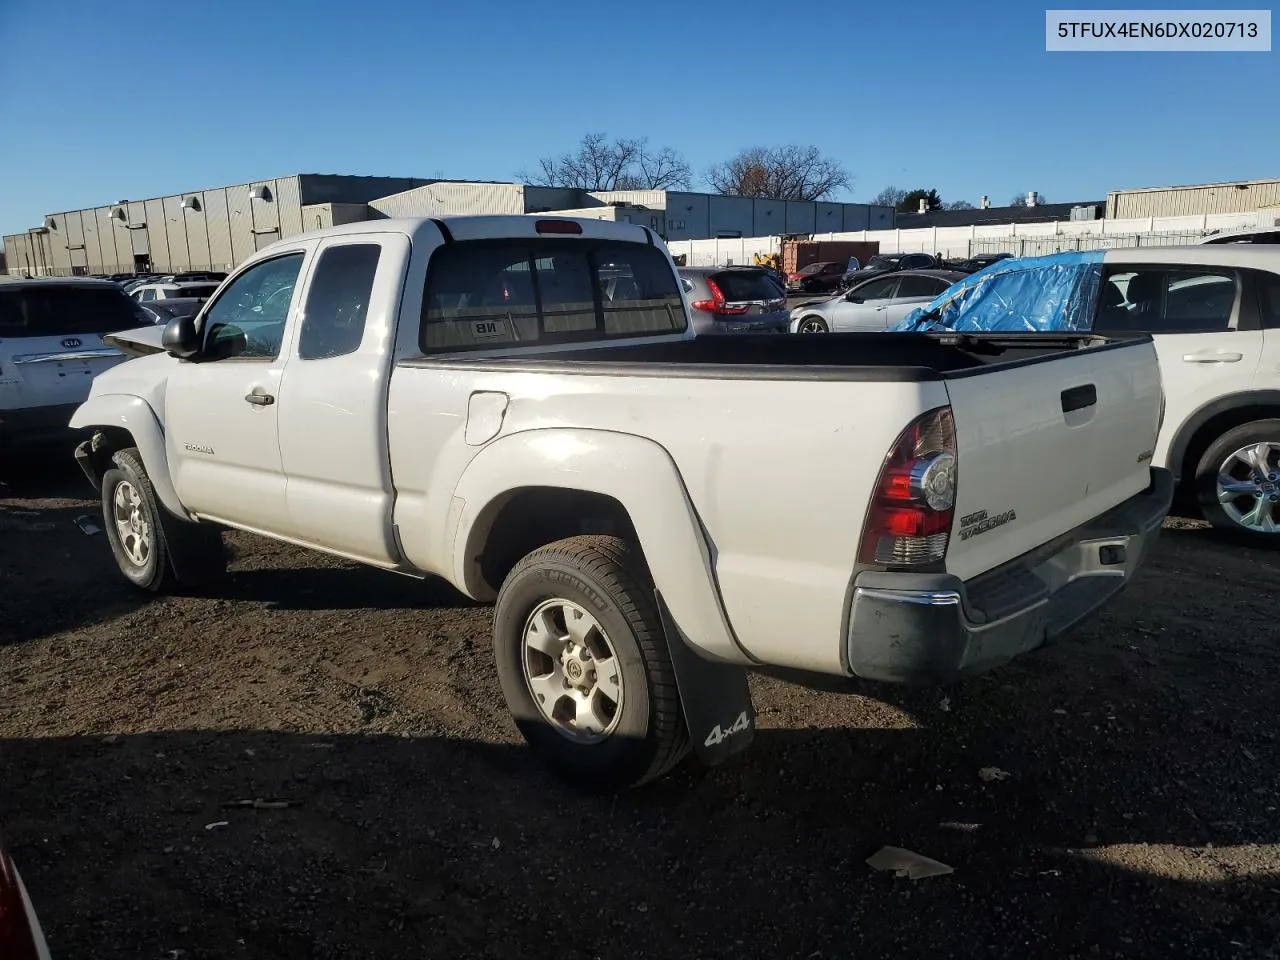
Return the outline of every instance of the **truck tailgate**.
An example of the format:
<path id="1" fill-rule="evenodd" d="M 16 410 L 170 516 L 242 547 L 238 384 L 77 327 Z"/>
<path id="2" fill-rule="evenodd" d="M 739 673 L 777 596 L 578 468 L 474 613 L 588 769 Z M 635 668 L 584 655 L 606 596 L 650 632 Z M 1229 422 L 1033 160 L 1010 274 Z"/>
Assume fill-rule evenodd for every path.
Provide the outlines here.
<path id="1" fill-rule="evenodd" d="M 1144 490 L 1150 482 L 1149 468 L 1159 426 L 1161 395 L 1160 374 L 1153 343 L 1148 338 L 1069 351 L 1006 367 L 998 365 L 948 374 L 946 384 L 955 419 L 957 460 L 955 520 L 946 560 L 947 571 L 966 580 L 1041 546 Z"/>

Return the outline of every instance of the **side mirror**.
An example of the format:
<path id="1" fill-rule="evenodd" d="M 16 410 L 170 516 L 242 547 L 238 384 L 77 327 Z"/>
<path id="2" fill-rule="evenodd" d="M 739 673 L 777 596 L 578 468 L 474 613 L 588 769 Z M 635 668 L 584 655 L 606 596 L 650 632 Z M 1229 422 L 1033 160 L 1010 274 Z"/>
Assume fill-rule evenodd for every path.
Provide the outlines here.
<path id="1" fill-rule="evenodd" d="M 180 359 L 190 359 L 200 352 L 201 344 L 200 337 L 195 325 L 195 316 L 188 315 L 174 318 L 167 323 L 162 334 L 161 344 L 166 352 Z"/>

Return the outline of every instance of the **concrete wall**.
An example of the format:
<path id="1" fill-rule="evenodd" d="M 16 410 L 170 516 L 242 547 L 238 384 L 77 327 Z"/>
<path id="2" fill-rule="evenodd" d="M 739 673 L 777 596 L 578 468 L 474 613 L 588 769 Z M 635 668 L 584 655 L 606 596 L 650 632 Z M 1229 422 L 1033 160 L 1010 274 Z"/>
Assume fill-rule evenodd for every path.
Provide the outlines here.
<path id="1" fill-rule="evenodd" d="M 879 242 L 880 252 L 928 252 L 956 258 L 987 252 L 1008 252 L 1025 257 L 1064 251 L 1143 246 L 1191 245 L 1214 232 L 1256 228 L 1273 228 L 1280 215 L 1280 211 L 1269 209 L 1254 212 L 1158 218 L 1154 217 L 1117 220 L 1064 221 L 817 233 L 812 236 L 816 240 Z M 686 255 L 689 265 L 722 265 L 748 262 L 753 253 L 781 253 L 781 237 L 734 240 L 720 239 L 671 241 L 667 244 L 673 255 Z"/>

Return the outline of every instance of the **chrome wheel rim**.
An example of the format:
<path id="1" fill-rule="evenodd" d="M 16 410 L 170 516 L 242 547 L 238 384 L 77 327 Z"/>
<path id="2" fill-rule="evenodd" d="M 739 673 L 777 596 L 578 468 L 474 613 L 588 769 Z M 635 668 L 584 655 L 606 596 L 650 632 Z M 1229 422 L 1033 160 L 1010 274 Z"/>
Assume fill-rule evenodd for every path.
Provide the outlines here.
<path id="1" fill-rule="evenodd" d="M 612 734 L 621 716 L 624 693 L 621 668 L 614 650 L 599 621 L 579 604 L 561 597 L 539 603 L 525 623 L 521 661 L 524 678 L 535 705 L 549 725 L 566 738 L 581 743 L 599 742 Z"/>
<path id="2" fill-rule="evenodd" d="M 1258 533 L 1271 534 L 1280 533 L 1280 522 L 1276 519 L 1280 511 L 1280 442 L 1263 441 L 1240 448 L 1229 455 L 1219 468 L 1216 487 L 1218 500 L 1223 510 L 1232 521 L 1242 528 Z"/>
<path id="3" fill-rule="evenodd" d="M 810 334 L 825 333 L 822 322 L 811 318 L 802 321 L 799 327 L 799 332 Z"/>
<path id="4" fill-rule="evenodd" d="M 125 479 L 116 485 L 112 500 L 113 519 L 122 550 L 131 564 L 139 568 L 145 566 L 152 552 L 152 530 L 142 498 L 133 484 Z"/>

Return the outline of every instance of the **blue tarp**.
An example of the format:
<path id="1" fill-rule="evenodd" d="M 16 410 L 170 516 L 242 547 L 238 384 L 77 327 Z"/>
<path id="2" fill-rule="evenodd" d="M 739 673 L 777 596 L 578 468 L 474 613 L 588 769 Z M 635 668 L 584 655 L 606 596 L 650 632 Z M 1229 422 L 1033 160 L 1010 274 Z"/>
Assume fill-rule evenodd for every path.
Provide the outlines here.
<path id="1" fill-rule="evenodd" d="M 1072 331 L 1089 328 L 1099 288 L 1104 250 L 1095 250 L 998 261 L 954 284 L 930 303 L 913 311 L 891 329 L 897 331 L 940 329 L 975 332 L 987 331 L 1022 332 Z"/>

